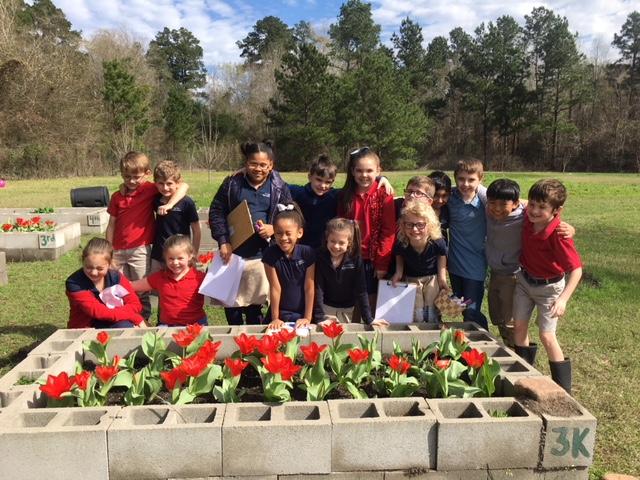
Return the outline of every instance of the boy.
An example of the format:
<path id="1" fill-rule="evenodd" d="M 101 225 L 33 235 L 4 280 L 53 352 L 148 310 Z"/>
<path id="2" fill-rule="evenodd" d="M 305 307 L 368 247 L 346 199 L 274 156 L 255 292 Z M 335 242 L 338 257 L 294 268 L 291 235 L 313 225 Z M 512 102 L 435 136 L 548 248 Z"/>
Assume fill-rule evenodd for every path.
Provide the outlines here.
<path id="1" fill-rule="evenodd" d="M 396 219 L 399 219 L 402 208 L 405 204 L 407 202 L 413 199 L 417 201 L 422 201 L 431 206 L 432 206 L 436 190 L 435 183 L 429 176 L 414 176 L 408 180 L 404 193 L 404 197 L 401 197 L 394 199 L 394 208 L 395 206 Z"/>
<path id="2" fill-rule="evenodd" d="M 451 180 L 447 174 L 442 171 L 434 171 L 427 176 L 434 181 L 435 191 L 432 203 L 432 207 L 438 216 L 439 218 L 444 240 L 448 241 L 449 212 L 447 206 L 451 193 Z"/>
<path id="3" fill-rule="evenodd" d="M 481 183 L 483 176 L 483 166 L 481 161 L 476 159 L 466 159 L 458 162 L 454 171 L 456 186 L 453 190 L 447 205 L 449 213 L 449 248 L 448 267 L 452 290 L 456 296 L 473 301 L 464 311 L 464 320 L 477 322 L 483 328 L 488 328 L 487 318 L 481 313 L 481 306 L 484 293 L 484 282 L 486 274 L 486 259 L 484 250 L 486 233 L 485 207 L 486 203 L 486 189 Z"/>
<path id="4" fill-rule="evenodd" d="M 201 238 L 201 231 L 197 209 L 193 200 L 186 196 L 175 204 L 166 215 L 157 215 L 155 221 L 155 235 L 151 252 L 151 273 L 161 270 L 164 265 L 163 246 L 166 239 L 175 234 L 181 234 L 191 238 L 194 254 L 197 259 Z M 155 168 L 153 173 L 155 185 L 160 195 L 154 199 L 154 210 L 167 205 L 182 183 L 181 174 L 178 166 L 172 161 L 166 160 L 159 163 Z"/>
<path id="5" fill-rule="evenodd" d="M 565 313 L 566 305 L 576 288 L 582 275 L 582 264 L 572 239 L 563 238 L 556 230 L 560 222 L 559 214 L 563 208 L 567 195 L 564 185 L 555 179 L 537 181 L 529 191 L 522 235 L 522 252 L 520 256 L 521 271 L 517 274 L 517 283 L 514 298 L 513 316 L 515 321 L 514 334 L 516 353 L 526 356 L 530 348 L 528 334 L 528 323 L 533 309 L 537 306 L 537 317 L 540 339 L 548 355 L 552 379 L 571 394 L 571 364 L 569 358 L 565 358 L 556 337 L 557 319 Z"/>
<path id="6" fill-rule="evenodd" d="M 144 277 L 149 273 L 151 244 L 154 237 L 154 226 L 153 201 L 158 195 L 158 191 L 155 185 L 145 180 L 151 174 L 150 167 L 150 162 L 147 156 L 142 153 L 132 151 L 127 153 L 121 160 L 120 165 L 121 174 L 124 181 L 119 191 L 113 193 L 107 210 L 110 216 L 106 232 L 106 239 L 113 245 L 114 251 L 113 259 L 119 270 L 130 280 L 138 280 Z M 163 215 L 170 210 L 177 201 L 185 195 L 188 186 L 183 183 L 172 199 L 158 210 L 158 214 Z M 139 294 L 143 307 L 142 316 L 148 321 L 151 310 L 148 294 Z"/>

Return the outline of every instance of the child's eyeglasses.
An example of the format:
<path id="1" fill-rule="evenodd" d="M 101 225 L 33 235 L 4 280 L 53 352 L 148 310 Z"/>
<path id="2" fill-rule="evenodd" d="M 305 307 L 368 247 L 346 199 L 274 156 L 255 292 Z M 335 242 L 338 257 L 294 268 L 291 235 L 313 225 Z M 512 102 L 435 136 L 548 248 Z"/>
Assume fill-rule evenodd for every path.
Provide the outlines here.
<path id="1" fill-rule="evenodd" d="M 371 149 L 367 146 L 354 150 L 351 152 L 349 154 L 350 159 L 354 159 L 355 157 L 359 157 L 365 155 L 371 151 Z"/>
<path id="2" fill-rule="evenodd" d="M 407 221 L 403 222 L 404 227 L 411 230 L 415 228 L 419 231 L 425 230 L 426 226 L 426 222 L 405 222 Z"/>
<path id="3" fill-rule="evenodd" d="M 248 168 L 258 170 L 267 170 L 269 169 L 271 165 L 270 164 L 262 163 L 249 163 L 247 164 Z"/>
<path id="4" fill-rule="evenodd" d="M 431 199 L 434 198 L 430 195 L 426 193 L 419 190 L 406 189 L 404 192 L 405 196 L 408 196 L 416 198 L 427 198 Z"/>

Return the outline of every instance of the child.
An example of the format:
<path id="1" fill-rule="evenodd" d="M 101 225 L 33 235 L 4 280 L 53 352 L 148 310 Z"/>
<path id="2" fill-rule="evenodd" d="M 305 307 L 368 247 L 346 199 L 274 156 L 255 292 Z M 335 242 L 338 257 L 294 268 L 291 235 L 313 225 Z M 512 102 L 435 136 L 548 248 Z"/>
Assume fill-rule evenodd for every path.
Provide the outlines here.
<path id="1" fill-rule="evenodd" d="M 358 223 L 362 236 L 361 250 L 365 269 L 365 279 L 371 305 L 375 305 L 378 284 L 376 280 L 384 278 L 389 268 L 395 234 L 395 217 L 393 196 L 378 188 L 376 177 L 380 174 L 380 159 L 369 147 L 363 147 L 350 153 L 347 168 L 347 176 L 344 188 L 340 193 L 338 205 L 338 216 L 354 220 Z"/>
<path id="2" fill-rule="evenodd" d="M 175 204 L 166 215 L 157 215 L 155 221 L 155 235 L 151 252 L 151 274 L 164 268 L 163 253 L 163 246 L 166 239 L 175 234 L 181 234 L 191 238 L 195 257 L 197 257 L 201 239 L 201 231 L 197 209 L 195 203 L 189 196 L 185 196 Z M 182 182 L 181 174 L 178 166 L 172 161 L 166 160 L 159 163 L 155 168 L 153 173 L 155 185 L 160 195 L 154 199 L 154 211 L 166 205 L 178 189 Z"/>
<path id="3" fill-rule="evenodd" d="M 124 182 L 120 190 L 114 193 L 111 197 L 107 211 L 110 215 L 109 221 L 106 231 L 106 238 L 114 247 L 114 260 L 120 271 L 129 279 L 137 280 L 147 275 L 150 268 L 150 255 L 151 247 L 154 237 L 154 228 L 153 201 L 159 194 L 155 185 L 145 180 L 150 174 L 150 162 L 147 156 L 142 153 L 132 151 L 127 153 L 120 162 L 120 169 Z M 158 215 L 164 215 L 184 196 L 188 188 L 187 183 L 182 183 L 175 193 L 167 203 L 158 209 Z M 143 317 L 148 320 L 151 310 L 148 293 L 140 296 L 143 307 Z"/>
<path id="4" fill-rule="evenodd" d="M 130 283 L 124 275 L 112 268 L 113 248 L 109 242 L 101 238 L 92 238 L 82 251 L 82 261 L 83 267 L 68 277 L 66 281 L 66 292 L 70 306 L 70 312 L 68 328 L 122 328 L 138 326 L 144 326 L 144 319 L 140 314 L 143 308 Z M 129 293 L 124 295 L 117 295 L 121 300 L 121 305 L 107 306 L 99 295 L 107 289 L 116 285 L 123 287 Z"/>
<path id="5" fill-rule="evenodd" d="M 194 248 L 190 241 L 188 236 L 177 234 L 170 237 L 164 242 L 163 257 L 166 268 L 154 273 L 143 279 L 132 282 L 135 291 L 145 291 L 154 290 L 158 291 L 160 317 L 158 326 L 176 326 L 194 324 L 207 325 L 207 318 L 203 308 L 204 304 L 204 296 L 197 292 L 205 276 L 203 272 L 196 270 L 194 266 Z"/>
<path id="6" fill-rule="evenodd" d="M 449 212 L 448 209 L 447 204 L 451 194 L 451 180 L 447 174 L 441 171 L 435 171 L 428 175 L 434 182 L 435 186 L 435 192 L 432 204 L 433 209 L 438 216 L 445 241 L 448 241 Z"/>
<path id="7" fill-rule="evenodd" d="M 564 357 L 556 336 L 558 318 L 565 314 L 567 304 L 582 277 L 582 264 L 572 239 L 563 238 L 556 230 L 560 222 L 559 214 L 563 208 L 567 195 L 564 185 L 555 179 L 537 181 L 529 191 L 522 236 L 522 252 L 520 258 L 521 270 L 518 274 L 514 300 L 513 314 L 515 322 L 514 335 L 517 353 L 531 361 L 528 333 L 528 324 L 533 308 L 537 307 L 537 319 L 539 327 L 539 336 L 548 356 L 552 379 L 571 394 L 571 366 L 570 359 Z"/>
<path id="8" fill-rule="evenodd" d="M 288 187 L 277 172 L 273 170 L 274 164 L 274 155 L 271 141 L 255 143 L 246 143 L 241 145 L 241 151 L 245 158 L 244 170 L 226 178 L 215 195 L 209 210 L 209 223 L 213 238 L 217 241 L 222 261 L 226 264 L 234 253 L 246 259 L 256 259 L 260 258 L 274 232 L 272 224 L 277 210 L 277 204 L 290 204 L 292 200 Z M 229 226 L 226 219 L 229 213 L 244 200 L 247 200 L 253 222 L 260 225 L 253 235 L 233 252 L 230 242 Z M 225 315 L 229 325 L 241 325 L 246 320 L 246 324 L 260 324 L 265 321 L 261 311 L 262 305 L 253 304 L 245 307 L 225 308 Z"/>
<path id="9" fill-rule="evenodd" d="M 447 289 L 446 270 L 447 245 L 442 238 L 439 222 L 433 209 L 424 202 L 414 200 L 407 203 L 402 210 L 398 225 L 399 230 L 398 239 L 394 247 L 394 252 L 396 256 L 396 272 L 392 278 L 392 285 L 404 278 L 406 282 L 417 284 L 416 298 L 413 322 L 438 322 L 438 313 L 434 304 L 435 299 L 441 289 Z"/>
<path id="10" fill-rule="evenodd" d="M 296 322 L 296 327 L 308 325 L 311 321 L 312 317 L 314 298 L 315 252 L 311 247 L 297 243 L 303 235 L 304 220 L 297 206 L 291 205 L 278 205 L 279 211 L 276 215 L 273 223 L 275 244 L 265 250 L 262 260 L 270 288 L 270 308 L 268 314 L 270 319 L 269 328 L 274 329 L 281 328 L 285 322 Z"/>
<path id="11" fill-rule="evenodd" d="M 361 316 L 367 324 L 376 325 L 388 325 L 387 321 L 380 319 L 373 320 L 366 289 L 365 272 L 362 260 L 360 256 L 360 234 L 358 226 L 354 221 L 341 218 L 335 218 L 326 223 L 325 240 L 323 247 L 318 250 L 316 260 L 314 317 L 317 322 L 327 321 L 334 317 L 341 323 L 348 323 L 352 321 L 354 306 L 357 301 Z"/>
<path id="12" fill-rule="evenodd" d="M 411 200 L 422 201 L 431 206 L 433 202 L 435 193 L 435 182 L 430 177 L 424 176 L 415 176 L 410 178 L 404 191 L 404 197 L 401 197 L 394 199 L 394 203 L 396 218 L 400 218 L 401 211 L 405 204 Z"/>
<path id="13" fill-rule="evenodd" d="M 458 298 L 463 297 L 472 301 L 464 312 L 464 321 L 474 321 L 484 328 L 488 328 L 487 318 L 481 313 L 481 306 L 484 293 L 484 283 L 486 275 L 485 239 L 486 235 L 486 217 L 485 213 L 486 197 L 486 189 L 481 183 L 483 176 L 483 166 L 481 161 L 476 159 L 466 159 L 458 162 L 454 172 L 456 186 L 453 190 L 447 205 L 449 213 L 449 275 L 453 292 Z"/>

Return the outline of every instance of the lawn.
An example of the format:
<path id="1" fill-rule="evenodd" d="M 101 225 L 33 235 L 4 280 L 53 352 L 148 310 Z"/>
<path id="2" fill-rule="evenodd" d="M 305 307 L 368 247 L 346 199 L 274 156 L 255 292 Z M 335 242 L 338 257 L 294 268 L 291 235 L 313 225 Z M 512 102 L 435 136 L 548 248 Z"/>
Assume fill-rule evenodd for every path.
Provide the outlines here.
<path id="1" fill-rule="evenodd" d="M 640 296 L 637 291 L 640 280 L 640 216 L 636 211 L 640 202 L 640 176 L 608 174 L 552 174 L 566 184 L 570 195 L 562 217 L 577 228 L 576 243 L 585 265 L 584 280 L 569 304 L 568 312 L 560 323 L 559 340 L 574 366 L 574 396 L 598 418 L 597 445 L 592 477 L 599 478 L 606 471 L 634 474 L 640 473 L 640 419 L 637 414 L 640 391 L 640 350 L 635 346 L 639 341 Z M 69 308 L 64 293 L 64 279 L 79 266 L 79 251 L 74 251 L 55 262 L 13 263 L 9 265 L 9 285 L 0 287 L 0 374 L 4 373 L 57 328 L 65 327 Z M 83 186 L 106 185 L 112 192 L 121 180 L 116 177 L 89 177 L 84 178 L 52 180 L 10 181 L 0 192 L 0 207 L 70 207 L 69 189 Z M 208 206 L 224 175 L 214 173 L 210 182 L 207 173 L 186 171 L 183 178 L 190 184 L 190 194 L 202 208 Z M 550 174 L 532 172 L 507 175 L 520 183 L 524 193 L 534 181 Z M 405 183 L 415 172 L 393 172 L 388 175 L 397 191 L 401 191 Z M 293 183 L 305 181 L 306 175 L 299 173 L 285 173 L 285 179 Z M 536 365 L 542 371 L 548 373 L 546 358 L 543 351 Z M 224 321 L 220 309 L 208 312 L 215 323 Z M 484 183 L 506 175 L 491 172 Z M 339 177 L 336 183 L 342 185 L 344 177 Z"/>

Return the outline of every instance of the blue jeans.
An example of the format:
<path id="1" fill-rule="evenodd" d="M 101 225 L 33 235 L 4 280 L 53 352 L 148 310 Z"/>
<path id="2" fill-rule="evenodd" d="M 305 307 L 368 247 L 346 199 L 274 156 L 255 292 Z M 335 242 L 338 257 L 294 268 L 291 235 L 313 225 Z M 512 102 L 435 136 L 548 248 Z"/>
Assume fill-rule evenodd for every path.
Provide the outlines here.
<path id="1" fill-rule="evenodd" d="M 265 323 L 264 317 L 262 314 L 262 305 L 250 305 L 245 307 L 241 307 L 225 308 L 225 316 L 229 325 L 243 325 L 245 321 L 243 314 L 246 318 L 246 325 L 257 325 Z"/>
<path id="2" fill-rule="evenodd" d="M 92 327 L 98 329 L 121 328 L 131 328 L 136 327 L 134 323 L 126 320 L 114 322 L 94 320 L 92 322 Z"/>
<path id="3" fill-rule="evenodd" d="M 198 320 L 195 323 L 199 324 L 203 326 L 208 326 L 208 320 L 206 316 L 205 317 Z M 158 321 L 158 327 L 170 327 L 183 326 L 174 324 L 171 325 Z"/>
<path id="4" fill-rule="evenodd" d="M 452 289 L 454 293 L 458 298 L 471 299 L 472 303 L 466 308 L 463 314 L 464 321 L 472 321 L 478 324 L 483 328 L 488 329 L 488 322 L 486 316 L 481 312 L 481 308 L 484 292 L 484 281 L 473 280 L 449 273 L 450 280 Z"/>

